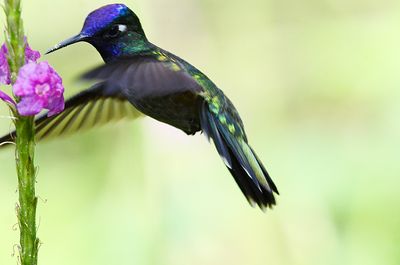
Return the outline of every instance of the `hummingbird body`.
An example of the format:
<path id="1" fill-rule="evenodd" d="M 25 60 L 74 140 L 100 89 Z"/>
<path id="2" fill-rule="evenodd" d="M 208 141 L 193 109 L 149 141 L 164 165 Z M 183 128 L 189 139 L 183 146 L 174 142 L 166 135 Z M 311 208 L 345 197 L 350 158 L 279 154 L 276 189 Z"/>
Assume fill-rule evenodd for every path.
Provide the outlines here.
<path id="1" fill-rule="evenodd" d="M 263 209 L 275 204 L 274 194 L 279 192 L 260 160 L 248 143 L 243 124 L 237 111 L 232 103 L 224 94 L 206 75 L 184 60 L 160 48 L 148 41 L 136 14 L 123 4 L 111 4 L 94 11 L 87 16 L 82 30 L 79 34 L 55 46 L 50 52 L 83 40 L 93 45 L 104 59 L 104 64 L 84 74 L 82 78 L 88 80 L 99 80 L 97 84 L 66 101 L 66 107 L 63 113 L 51 118 L 43 116 L 36 119 L 36 131 L 39 139 L 54 135 L 58 135 L 90 127 L 97 124 L 119 119 L 126 116 L 136 117 L 141 113 L 182 130 L 187 134 L 192 135 L 199 131 L 204 132 L 208 139 L 212 139 L 221 158 L 248 200 L 252 205 L 257 204 Z M 12 140 L 12 135 L 1 138 L 0 142 Z"/>
<path id="2" fill-rule="evenodd" d="M 204 99 L 205 90 L 202 86 L 198 84 L 188 69 L 198 70 L 180 58 L 161 49 L 153 45 L 148 45 L 153 48 L 138 56 L 143 60 L 148 60 L 148 66 L 146 70 L 150 84 L 141 84 L 134 88 L 123 90 L 130 103 L 143 113 L 155 119 L 173 126 L 180 129 L 189 135 L 193 135 L 197 132 L 201 130 L 200 121 L 199 110 Z M 165 72 L 165 74 L 174 78 L 169 79 L 163 79 L 161 72 Z M 156 69 L 161 66 L 163 69 Z M 154 70 L 154 75 L 150 74 Z M 146 86 L 146 89 L 142 86 Z"/>

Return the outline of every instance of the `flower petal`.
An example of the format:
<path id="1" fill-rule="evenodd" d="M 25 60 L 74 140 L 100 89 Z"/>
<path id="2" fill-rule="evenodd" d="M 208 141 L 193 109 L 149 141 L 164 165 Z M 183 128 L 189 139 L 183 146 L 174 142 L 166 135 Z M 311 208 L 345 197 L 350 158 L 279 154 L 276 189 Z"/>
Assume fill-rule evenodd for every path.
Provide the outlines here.
<path id="1" fill-rule="evenodd" d="M 19 103 L 17 105 L 17 109 L 20 115 L 25 116 L 32 116 L 37 114 L 40 113 L 44 106 L 43 102 L 44 101 L 39 98 L 34 96 L 30 96 L 26 97 L 23 97 Z"/>
<path id="2" fill-rule="evenodd" d="M 27 63 L 30 62 L 36 62 L 41 56 L 40 52 L 36 51 L 32 49 L 31 48 L 27 42 L 25 37 L 26 46 L 25 51 L 25 59 Z"/>
<path id="3" fill-rule="evenodd" d="M 60 96 L 55 98 L 50 101 L 47 107 L 49 110 L 48 114 L 46 115 L 49 117 L 53 116 L 57 114 L 58 114 L 63 111 L 65 106 L 64 103 L 64 99 L 62 95 Z"/>
<path id="4" fill-rule="evenodd" d="M 14 100 L 8 95 L 2 91 L 0 89 L 0 99 L 7 103 L 11 105 L 14 105 L 15 107 L 16 104 Z"/>
<path id="5" fill-rule="evenodd" d="M 5 44 L 3 44 L 0 49 L 0 83 L 8 85 L 11 83 L 10 72 L 7 57 L 8 52 Z"/>
<path id="6" fill-rule="evenodd" d="M 64 100 L 63 96 L 64 88 L 62 84 L 62 79 L 48 63 L 49 62 L 42 62 L 38 63 L 34 62 L 28 62 L 27 64 L 20 68 L 16 82 L 13 87 L 13 91 L 15 95 L 21 98 L 21 102 L 16 106 L 21 115 L 34 115 L 38 113 L 43 109 L 48 109 L 49 111 L 48 115 L 50 116 L 60 113 L 64 108 Z"/>

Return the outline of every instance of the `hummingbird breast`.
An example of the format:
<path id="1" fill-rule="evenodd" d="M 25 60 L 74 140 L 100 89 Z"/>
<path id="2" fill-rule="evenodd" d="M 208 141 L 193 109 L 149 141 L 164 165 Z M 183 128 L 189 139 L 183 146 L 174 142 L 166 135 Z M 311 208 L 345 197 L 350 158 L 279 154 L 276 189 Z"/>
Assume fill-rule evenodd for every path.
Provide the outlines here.
<path id="1" fill-rule="evenodd" d="M 201 96 L 191 91 L 186 91 L 184 92 L 179 92 L 158 97 L 147 97 L 135 100 L 131 103 L 139 110 L 145 114 L 157 120 L 175 127 L 182 130 L 188 135 L 192 135 L 201 130 L 199 115 L 199 109 L 203 100 Z"/>

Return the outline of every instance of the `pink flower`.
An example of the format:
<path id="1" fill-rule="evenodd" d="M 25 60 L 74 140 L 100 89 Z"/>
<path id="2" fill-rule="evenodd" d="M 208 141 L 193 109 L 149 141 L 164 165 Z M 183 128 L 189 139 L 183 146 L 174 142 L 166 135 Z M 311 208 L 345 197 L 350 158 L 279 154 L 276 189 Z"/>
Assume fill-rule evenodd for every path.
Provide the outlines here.
<path id="1" fill-rule="evenodd" d="M 2 83 L 8 85 L 11 83 L 10 71 L 7 58 L 8 54 L 8 50 L 6 44 L 3 44 L 0 49 L 0 83 Z M 25 40 L 25 45 L 26 43 L 25 52 L 25 62 L 27 63 L 32 62 L 36 62 L 40 57 L 41 56 L 39 52 L 31 49 L 31 48 L 27 42 L 26 37 Z"/>
<path id="2" fill-rule="evenodd" d="M 40 52 L 31 49 L 25 38 L 26 45 L 25 52 L 25 60 L 26 64 L 20 68 L 15 84 L 13 86 L 14 95 L 19 98 L 18 104 L 5 93 L 0 90 L 0 99 L 13 106 L 17 109 L 20 115 L 25 116 L 30 116 L 38 114 L 44 109 L 48 109 L 49 111 L 47 115 L 52 116 L 61 112 L 64 108 L 64 100 L 63 95 L 64 89 L 61 78 L 47 62 L 36 63 L 40 56 Z M 6 84 L 10 84 L 10 70 L 8 64 L 8 50 L 5 44 L 3 44 L 0 49 L 0 83 Z"/>
<path id="3" fill-rule="evenodd" d="M 17 104 L 17 109 L 20 114 L 24 116 L 30 116 L 38 114 L 43 109 L 49 109 L 48 116 L 52 116 L 61 112 L 64 108 L 64 100 L 63 95 L 64 89 L 61 78 L 47 62 L 34 63 L 36 62 L 29 62 L 20 69 L 17 80 L 13 87 L 13 91 L 16 96 L 20 98 L 20 100 Z"/>

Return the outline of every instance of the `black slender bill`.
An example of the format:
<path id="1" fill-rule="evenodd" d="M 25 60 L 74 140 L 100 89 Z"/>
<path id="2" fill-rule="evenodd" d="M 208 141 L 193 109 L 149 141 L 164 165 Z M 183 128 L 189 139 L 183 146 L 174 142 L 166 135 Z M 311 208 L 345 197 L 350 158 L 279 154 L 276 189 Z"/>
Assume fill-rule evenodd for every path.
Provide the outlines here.
<path id="1" fill-rule="evenodd" d="M 78 34 L 78 35 L 72 37 L 56 45 L 52 48 L 48 50 L 45 54 L 48 54 L 65 47 L 70 45 L 81 41 L 85 41 L 87 38 L 88 37 L 82 34 Z"/>

